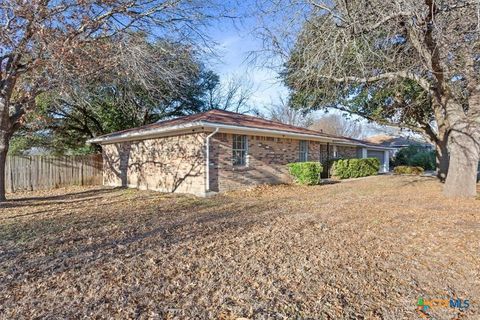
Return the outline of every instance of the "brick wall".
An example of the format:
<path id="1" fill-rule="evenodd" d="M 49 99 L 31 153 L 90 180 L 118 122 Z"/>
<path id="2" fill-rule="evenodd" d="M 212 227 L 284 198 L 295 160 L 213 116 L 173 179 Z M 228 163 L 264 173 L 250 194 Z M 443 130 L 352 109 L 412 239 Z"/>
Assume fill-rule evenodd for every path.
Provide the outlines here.
<path id="1" fill-rule="evenodd" d="M 343 146 L 337 146 L 337 157 L 344 158 L 344 159 L 353 158 L 361 158 L 361 152 L 359 157 L 359 152 L 357 147 Z"/>
<path id="2" fill-rule="evenodd" d="M 291 179 L 286 168 L 286 164 L 299 161 L 299 140 L 294 139 L 278 138 L 248 135 L 248 147 L 247 166 L 241 167 L 235 167 L 232 163 L 232 134 L 219 133 L 212 137 L 210 155 L 210 191 L 223 191 L 241 188 L 247 186 L 262 184 L 290 183 Z M 320 142 L 309 141 L 309 161 L 319 161 L 320 157 Z"/>
<path id="3" fill-rule="evenodd" d="M 330 151 L 328 157 L 327 154 L 327 145 L 323 143 L 320 147 L 321 151 L 320 161 L 324 163 L 327 159 L 340 158 L 361 158 L 361 148 L 357 147 L 345 146 L 336 146 L 337 152 L 336 158 L 334 155 L 334 146 L 330 144 Z"/>
<path id="4" fill-rule="evenodd" d="M 190 193 L 203 196 L 205 192 L 205 160 L 204 153 L 205 133 L 196 133 L 183 135 L 129 142 L 111 144 L 103 146 L 104 162 L 104 184 L 111 186 L 126 186 L 166 192 Z"/>
<path id="5" fill-rule="evenodd" d="M 205 140 L 207 133 L 194 133 L 168 137 L 103 145 L 104 173 L 104 184 L 111 186 L 125 186 L 167 192 L 191 193 L 202 196 L 205 194 Z M 210 190 L 219 192 L 236 189 L 259 184 L 291 183 L 291 179 L 285 164 L 299 161 L 299 139 L 279 138 L 247 135 L 248 146 L 247 165 L 241 167 L 233 166 L 232 161 L 232 134 L 218 133 L 211 138 L 210 147 Z M 308 161 L 321 161 L 326 159 L 326 145 L 315 141 L 309 141 L 308 154 Z M 357 156 L 357 147 L 337 146 L 337 155 L 346 158 L 352 158 Z M 333 146 L 330 146 L 330 158 L 333 158 Z"/>

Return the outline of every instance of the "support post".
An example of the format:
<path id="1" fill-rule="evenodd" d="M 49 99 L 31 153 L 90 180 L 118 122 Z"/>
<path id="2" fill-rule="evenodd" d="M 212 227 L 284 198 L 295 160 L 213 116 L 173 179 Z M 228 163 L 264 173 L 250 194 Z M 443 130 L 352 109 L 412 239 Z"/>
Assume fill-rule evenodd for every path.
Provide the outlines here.
<path id="1" fill-rule="evenodd" d="M 367 148 L 362 148 L 362 158 L 364 159 L 368 157 L 368 155 Z"/>
<path id="2" fill-rule="evenodd" d="M 384 172 L 389 172 L 390 170 L 389 166 L 390 154 L 389 150 L 385 150 L 384 153 L 384 163 L 383 168 L 384 166 Z"/>

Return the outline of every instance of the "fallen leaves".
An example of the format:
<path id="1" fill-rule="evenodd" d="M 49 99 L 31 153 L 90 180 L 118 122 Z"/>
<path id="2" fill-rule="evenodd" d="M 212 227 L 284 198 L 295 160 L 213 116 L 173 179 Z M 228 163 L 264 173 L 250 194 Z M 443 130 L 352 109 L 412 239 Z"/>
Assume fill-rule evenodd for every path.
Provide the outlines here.
<path id="1" fill-rule="evenodd" d="M 329 319 L 411 319 L 416 317 L 415 304 L 418 297 L 448 298 L 452 295 L 474 300 L 480 296 L 480 202 L 475 200 L 454 201 L 442 198 L 439 183 L 427 178 L 382 176 L 312 187 L 290 186 L 263 186 L 204 199 L 134 190 L 87 188 L 71 188 L 42 192 L 13 195 L 16 199 L 0 210 L 0 314 L 2 318 L 83 318 L 183 319 L 187 318 L 256 319 L 324 318 Z M 473 319 L 479 312 L 478 304 L 473 303 L 463 317 Z"/>

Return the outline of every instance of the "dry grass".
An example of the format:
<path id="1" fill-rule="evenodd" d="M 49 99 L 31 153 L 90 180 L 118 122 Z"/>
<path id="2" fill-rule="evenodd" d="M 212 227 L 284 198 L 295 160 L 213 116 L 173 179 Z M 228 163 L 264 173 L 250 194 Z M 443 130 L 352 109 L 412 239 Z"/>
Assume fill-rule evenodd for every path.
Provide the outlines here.
<path id="1" fill-rule="evenodd" d="M 441 197 L 439 184 L 430 178 L 383 176 L 314 187 L 285 186 L 265 187 L 203 199 L 132 190 L 68 188 L 46 193 L 19 194 L 0 211 L 0 316 L 5 319 L 22 318 L 208 318 L 234 319 L 238 317 L 261 319 L 416 319 L 415 303 L 418 297 L 433 298 L 457 297 L 470 300 L 471 307 L 464 312 L 439 310 L 437 319 L 451 319 L 456 315 L 463 319 L 478 319 L 480 311 L 480 200 L 448 200 Z"/>

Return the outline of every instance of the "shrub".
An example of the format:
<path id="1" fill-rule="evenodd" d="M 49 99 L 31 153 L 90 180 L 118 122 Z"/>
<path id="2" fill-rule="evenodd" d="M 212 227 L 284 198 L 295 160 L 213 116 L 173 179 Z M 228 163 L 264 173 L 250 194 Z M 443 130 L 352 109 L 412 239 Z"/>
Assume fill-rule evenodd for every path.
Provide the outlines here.
<path id="1" fill-rule="evenodd" d="M 297 183 L 305 185 L 314 185 L 319 183 L 320 179 L 320 175 L 323 170 L 322 164 L 318 162 L 298 162 L 296 163 L 291 163 L 287 165 L 289 172 Z"/>
<path id="2" fill-rule="evenodd" d="M 338 157 L 335 158 L 327 159 L 322 162 L 323 170 L 321 176 L 323 178 L 328 178 L 333 175 L 333 166 L 336 161 L 341 160 L 344 158 Z"/>
<path id="3" fill-rule="evenodd" d="M 427 170 L 435 170 L 436 166 L 435 159 L 435 151 L 429 150 L 425 150 L 422 146 L 413 145 L 403 148 L 397 152 L 393 160 L 393 167 L 400 166 L 419 166 Z"/>
<path id="4" fill-rule="evenodd" d="M 377 174 L 380 168 L 380 161 L 376 158 L 367 158 L 365 159 L 350 159 L 338 160 L 334 162 L 332 169 L 332 175 L 341 179 L 354 178 L 369 176 Z"/>
<path id="5" fill-rule="evenodd" d="M 424 151 L 416 154 L 411 158 L 409 162 L 409 166 L 420 167 L 421 167 L 425 170 L 435 170 L 436 166 L 436 161 L 435 152 L 433 151 Z"/>
<path id="6" fill-rule="evenodd" d="M 422 167 L 416 166 L 398 166 L 394 168 L 394 173 L 397 174 L 408 174 L 419 175 L 423 174 L 424 170 Z"/>

